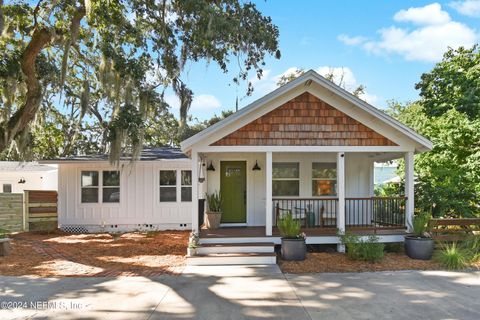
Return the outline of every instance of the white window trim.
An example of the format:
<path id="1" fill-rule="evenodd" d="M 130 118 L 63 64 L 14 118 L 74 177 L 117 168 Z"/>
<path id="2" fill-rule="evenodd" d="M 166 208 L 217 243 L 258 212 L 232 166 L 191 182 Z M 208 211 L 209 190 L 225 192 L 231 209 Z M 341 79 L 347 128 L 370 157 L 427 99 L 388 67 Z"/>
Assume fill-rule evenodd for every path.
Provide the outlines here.
<path id="1" fill-rule="evenodd" d="M 311 190 L 311 195 L 312 197 L 321 199 L 322 198 L 327 198 L 338 197 L 338 182 L 335 186 L 335 194 L 331 195 L 314 195 L 313 192 L 313 187 L 312 182 L 315 181 L 333 181 L 337 182 L 338 178 L 338 174 L 336 171 L 336 177 L 334 178 L 317 178 L 313 177 L 313 165 L 316 163 L 323 163 L 334 164 L 335 166 L 335 171 L 336 169 L 336 163 L 334 162 L 316 162 L 312 161 L 310 170 L 311 184 L 310 188 Z"/>
<path id="2" fill-rule="evenodd" d="M 181 177 L 181 174 L 179 169 L 175 168 L 162 168 L 157 171 L 158 181 L 158 185 L 157 183 L 158 189 L 157 198 L 159 204 L 164 205 L 180 203 L 179 199 L 180 199 L 181 195 L 181 191 L 179 187 L 179 181 Z M 161 201 L 160 191 L 162 187 L 175 187 L 176 197 L 175 201 Z M 175 175 L 176 179 L 175 185 L 161 185 L 160 172 L 163 171 L 175 171 Z"/>
<path id="3" fill-rule="evenodd" d="M 91 207 L 101 205 L 105 207 L 111 206 L 112 207 L 118 207 L 122 204 L 123 198 L 121 190 L 122 190 L 122 174 L 121 170 L 112 169 L 106 168 L 101 169 L 87 168 L 77 168 L 77 176 L 78 180 L 76 186 L 78 188 L 77 192 L 78 196 L 78 202 L 81 207 Z M 103 171 L 119 171 L 120 175 L 120 185 L 118 186 L 120 194 L 120 202 L 103 202 Z M 98 187 L 82 187 L 82 183 L 81 178 L 82 171 L 93 171 L 98 172 L 99 177 L 98 178 Z M 82 202 L 81 196 L 82 188 L 98 188 L 98 202 Z M 113 185 L 112 188 L 116 188 Z"/>
<path id="4" fill-rule="evenodd" d="M 193 191 L 192 187 L 193 185 L 193 181 L 192 170 L 184 169 L 180 169 L 176 171 L 178 172 L 179 183 L 180 185 L 178 189 L 179 189 L 179 199 L 181 203 L 191 203 L 193 200 L 193 193 L 190 201 L 182 201 L 181 196 L 181 192 L 183 187 L 188 187 L 192 189 L 192 193 Z M 188 185 L 183 185 L 182 182 L 181 175 L 182 171 L 190 171 L 192 179 L 192 184 Z"/>
<path id="5" fill-rule="evenodd" d="M 301 194 L 301 163 L 298 161 L 274 161 L 276 162 L 272 162 L 272 197 L 275 198 L 293 198 L 291 199 L 299 198 Z M 293 196 L 275 195 L 273 193 L 273 182 L 276 181 L 298 181 L 299 186 L 298 191 L 298 195 Z M 276 163 L 291 163 L 298 164 L 298 178 L 274 178 L 273 175 L 273 168 Z"/>

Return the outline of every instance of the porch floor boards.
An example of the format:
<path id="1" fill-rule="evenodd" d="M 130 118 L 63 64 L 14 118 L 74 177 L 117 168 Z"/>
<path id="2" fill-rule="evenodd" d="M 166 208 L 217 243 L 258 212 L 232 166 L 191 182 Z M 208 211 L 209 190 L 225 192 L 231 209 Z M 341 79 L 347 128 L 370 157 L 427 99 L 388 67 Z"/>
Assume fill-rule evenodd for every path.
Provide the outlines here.
<path id="1" fill-rule="evenodd" d="M 262 237 L 266 237 L 265 227 L 262 226 L 258 227 L 224 227 L 214 230 L 201 229 L 200 234 L 200 238 L 225 238 Z M 383 229 L 379 228 L 377 229 L 361 227 L 347 227 L 347 231 L 356 234 L 366 234 L 389 235 L 401 235 L 407 232 L 404 228 L 387 228 Z M 336 235 L 336 228 L 302 228 L 302 232 L 306 233 L 307 237 L 312 236 L 332 236 Z M 274 227 L 273 230 L 273 237 L 279 237 L 280 235 L 278 228 Z"/>

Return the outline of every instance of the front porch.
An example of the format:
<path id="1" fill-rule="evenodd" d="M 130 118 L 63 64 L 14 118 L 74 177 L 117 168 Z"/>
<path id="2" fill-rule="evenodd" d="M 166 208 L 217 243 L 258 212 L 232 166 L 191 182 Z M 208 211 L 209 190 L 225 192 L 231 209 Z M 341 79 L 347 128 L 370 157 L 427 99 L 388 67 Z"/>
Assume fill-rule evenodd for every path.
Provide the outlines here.
<path id="1" fill-rule="evenodd" d="M 225 153 L 207 152 L 198 154 L 198 176 L 202 182 L 198 184 L 198 196 L 219 191 L 225 196 L 225 185 L 229 178 L 235 176 L 235 181 L 227 191 L 236 196 L 236 205 L 225 206 L 225 211 L 241 208 L 245 213 L 243 219 L 231 221 L 232 214 L 225 214 L 222 218 L 221 228 L 216 230 L 205 230 L 199 225 L 198 214 L 193 217 L 192 227 L 198 226 L 202 240 L 209 242 L 220 240 L 224 242 L 269 242 L 280 243 L 280 235 L 277 225 L 278 221 L 289 212 L 301 223 L 302 229 L 307 235 L 307 243 L 316 244 L 339 244 L 338 231 L 345 231 L 364 235 L 373 234 L 379 235 L 384 242 L 392 242 L 403 241 L 403 235 L 406 231 L 413 209 L 413 202 L 406 195 L 413 194 L 413 152 L 303 152 L 294 153 L 288 152 L 235 152 Z M 403 194 L 393 197 L 379 197 L 374 195 L 374 163 L 387 161 L 404 157 L 406 163 L 405 188 Z M 242 171 L 245 181 L 241 181 Z"/>

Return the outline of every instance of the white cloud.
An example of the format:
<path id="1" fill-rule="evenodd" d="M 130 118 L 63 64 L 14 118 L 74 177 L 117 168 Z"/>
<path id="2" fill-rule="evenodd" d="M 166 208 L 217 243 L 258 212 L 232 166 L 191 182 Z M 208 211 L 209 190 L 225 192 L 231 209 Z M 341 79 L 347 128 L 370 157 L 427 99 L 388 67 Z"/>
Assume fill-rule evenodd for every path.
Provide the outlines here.
<path id="1" fill-rule="evenodd" d="M 358 45 L 366 41 L 367 39 L 366 37 L 360 36 L 351 37 L 345 34 L 340 34 L 337 38 L 338 40 L 347 45 L 351 45 L 350 46 L 354 45 Z"/>
<path id="2" fill-rule="evenodd" d="M 449 4 L 449 5 L 461 14 L 468 16 L 475 17 L 480 17 L 480 0 L 467 0 L 463 1 L 454 1 L 450 3 Z"/>
<path id="3" fill-rule="evenodd" d="M 447 12 L 443 11 L 441 7 L 437 2 L 433 4 L 418 8 L 411 8 L 397 12 L 394 17 L 395 21 L 410 22 L 418 26 L 413 29 L 394 26 L 379 29 L 380 39 L 361 42 L 358 45 L 368 52 L 379 55 L 398 54 L 402 56 L 407 60 L 434 62 L 441 60 L 443 54 L 449 47 L 456 48 L 462 46 L 469 47 L 475 44 L 479 37 L 475 30 L 460 22 L 452 21 Z"/>
<path id="4" fill-rule="evenodd" d="M 446 11 L 443 11 L 441 5 L 437 3 L 432 4 L 421 7 L 412 7 L 406 10 L 401 10 L 394 15 L 394 20 L 400 22 L 411 22 L 415 24 L 422 25 L 435 25 L 448 23 L 451 19 L 449 15 Z"/>
<path id="5" fill-rule="evenodd" d="M 347 90 L 347 91 L 352 92 L 359 87 L 360 84 L 355 77 L 352 70 L 348 67 L 339 67 L 321 66 L 314 71 L 318 72 L 321 76 L 333 75 L 333 82 L 341 86 Z M 373 105 L 378 102 L 379 98 L 378 96 L 368 93 L 366 90 L 363 94 L 359 95 L 359 98 Z"/>
<path id="6" fill-rule="evenodd" d="M 198 95 L 194 95 L 190 110 L 193 111 L 212 111 L 219 110 L 221 106 L 221 102 L 214 96 L 209 94 L 202 94 Z M 176 111 L 178 111 L 180 106 L 179 100 L 177 96 L 173 94 L 165 96 L 165 101 Z"/>

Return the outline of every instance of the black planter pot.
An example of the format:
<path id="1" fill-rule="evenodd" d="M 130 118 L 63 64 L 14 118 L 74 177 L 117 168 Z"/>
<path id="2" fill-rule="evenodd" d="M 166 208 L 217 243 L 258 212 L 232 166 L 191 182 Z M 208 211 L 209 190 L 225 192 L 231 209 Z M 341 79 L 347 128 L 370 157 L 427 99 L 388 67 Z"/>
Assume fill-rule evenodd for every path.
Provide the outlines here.
<path id="1" fill-rule="evenodd" d="M 281 238 L 281 251 L 282 259 L 292 261 L 300 261 L 305 260 L 306 254 L 306 248 L 305 239 L 299 239 Z"/>
<path id="2" fill-rule="evenodd" d="M 432 256 L 434 249 L 434 241 L 432 238 L 428 238 L 415 236 L 405 236 L 405 240 L 404 245 L 407 256 L 413 259 L 426 260 L 430 260 Z"/>

